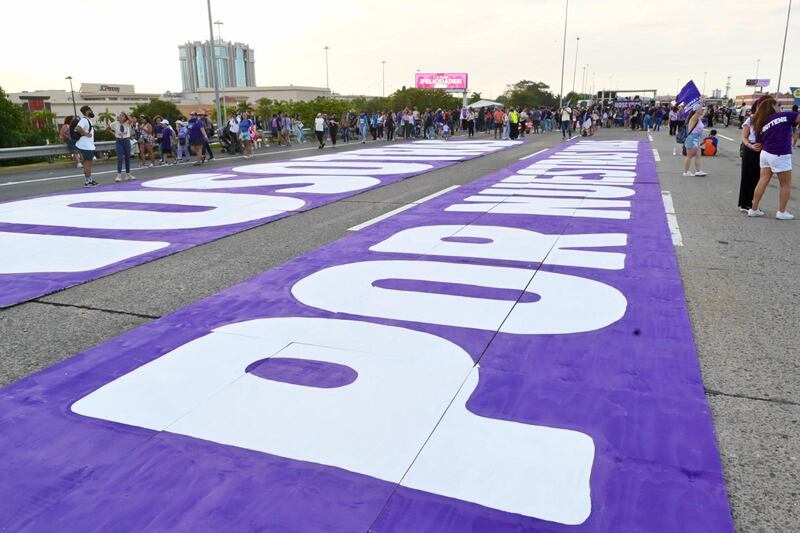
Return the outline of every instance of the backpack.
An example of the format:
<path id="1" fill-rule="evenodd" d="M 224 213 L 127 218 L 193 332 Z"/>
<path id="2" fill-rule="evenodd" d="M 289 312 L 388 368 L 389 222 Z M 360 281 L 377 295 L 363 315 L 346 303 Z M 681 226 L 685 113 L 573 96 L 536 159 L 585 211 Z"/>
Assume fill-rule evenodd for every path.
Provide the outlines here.
<path id="1" fill-rule="evenodd" d="M 80 118 L 75 118 L 70 122 L 69 129 L 69 137 L 72 141 L 76 142 L 80 140 L 83 135 L 77 131 L 76 128 L 80 122 Z M 86 120 L 89 122 L 89 132 L 91 132 L 93 128 L 91 121 Z"/>
<path id="2" fill-rule="evenodd" d="M 684 123 L 685 124 L 681 125 L 676 135 L 676 142 L 680 144 L 684 143 L 688 135 L 688 125 Z"/>

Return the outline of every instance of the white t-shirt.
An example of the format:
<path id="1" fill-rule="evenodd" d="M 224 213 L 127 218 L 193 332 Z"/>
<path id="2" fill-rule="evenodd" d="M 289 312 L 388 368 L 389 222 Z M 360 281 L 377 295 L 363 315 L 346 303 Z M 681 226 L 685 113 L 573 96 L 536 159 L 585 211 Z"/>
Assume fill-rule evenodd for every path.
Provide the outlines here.
<path id="1" fill-rule="evenodd" d="M 751 119 L 749 116 L 742 125 L 743 127 L 745 126 L 749 127 L 749 134 L 748 139 L 751 144 L 752 144 L 756 143 L 756 138 L 755 129 L 752 125 L 751 123 Z"/>
<path id="2" fill-rule="evenodd" d="M 562 112 L 562 121 L 566 121 L 570 120 L 571 116 L 571 109 L 567 108 L 565 108 Z"/>
<path id="3" fill-rule="evenodd" d="M 127 123 L 120 124 L 118 121 L 114 121 L 108 126 L 114 133 L 116 139 L 127 139 L 131 138 L 132 134 L 131 126 Z"/>
<path id="4" fill-rule="evenodd" d="M 315 118 L 315 131 L 324 131 L 324 120 L 322 117 L 319 117 Z"/>
<path id="5" fill-rule="evenodd" d="M 230 132 L 233 133 L 238 133 L 239 131 L 239 122 L 236 118 L 232 118 L 230 121 Z"/>
<path id="6" fill-rule="evenodd" d="M 78 127 L 82 128 L 85 132 L 89 132 L 91 136 L 81 136 L 79 140 L 75 143 L 77 148 L 83 150 L 95 150 L 94 137 L 95 132 L 93 126 L 87 117 L 82 117 L 78 123 Z"/>

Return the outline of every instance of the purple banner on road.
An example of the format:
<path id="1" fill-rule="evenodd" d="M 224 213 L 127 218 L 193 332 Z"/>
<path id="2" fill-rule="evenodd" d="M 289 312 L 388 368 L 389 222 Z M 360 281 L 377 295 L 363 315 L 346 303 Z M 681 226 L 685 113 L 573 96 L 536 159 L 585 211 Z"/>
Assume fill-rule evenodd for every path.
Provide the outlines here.
<path id="1" fill-rule="evenodd" d="M 50 531 L 126 529 L 224 531 L 565 531 L 731 532 L 733 527 L 709 410 L 705 398 L 681 284 L 649 143 L 583 141 L 564 145 L 427 202 L 166 317 L 129 332 L 0 391 L 0 523 L 8 530 Z"/>
<path id="2" fill-rule="evenodd" d="M 374 188 L 518 144 L 519 141 L 472 140 L 468 141 L 420 141 L 314 156 L 283 161 L 251 164 L 141 182 L 117 184 L 89 191 L 84 190 L 0 203 L 0 307 L 5 307 L 88 281 L 275 220 L 330 203 Z"/>

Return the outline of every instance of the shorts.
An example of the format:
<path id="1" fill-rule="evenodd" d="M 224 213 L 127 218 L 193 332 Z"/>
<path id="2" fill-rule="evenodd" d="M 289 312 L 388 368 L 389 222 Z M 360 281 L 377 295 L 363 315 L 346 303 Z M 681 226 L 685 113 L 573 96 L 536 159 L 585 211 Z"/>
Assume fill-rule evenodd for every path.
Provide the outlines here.
<path id="1" fill-rule="evenodd" d="M 163 154 L 172 154 L 172 150 L 171 145 L 169 146 L 165 146 L 163 145 L 160 147 L 162 155 Z"/>
<path id="2" fill-rule="evenodd" d="M 700 144 L 700 134 L 688 134 L 684 142 L 684 146 L 688 149 L 695 149 L 699 148 Z"/>
<path id="3" fill-rule="evenodd" d="M 95 159 L 95 150 L 90 150 L 78 149 L 78 150 L 81 154 L 84 161 L 91 161 Z"/>
<path id="4" fill-rule="evenodd" d="M 241 140 L 244 141 L 249 141 L 251 140 L 251 136 L 249 131 L 243 131 L 241 134 Z"/>
<path id="5" fill-rule="evenodd" d="M 788 172 L 792 170 L 792 154 L 776 155 L 770 153 L 762 150 L 760 154 L 760 168 L 770 168 L 775 173 Z"/>
<path id="6" fill-rule="evenodd" d="M 190 145 L 193 147 L 197 146 L 198 147 L 204 146 L 204 140 L 202 139 L 190 139 Z"/>

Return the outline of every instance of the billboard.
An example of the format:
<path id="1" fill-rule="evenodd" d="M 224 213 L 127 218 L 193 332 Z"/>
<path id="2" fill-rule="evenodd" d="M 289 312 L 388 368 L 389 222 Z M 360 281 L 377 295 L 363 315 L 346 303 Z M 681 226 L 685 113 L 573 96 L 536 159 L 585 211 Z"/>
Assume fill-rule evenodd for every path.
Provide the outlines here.
<path id="1" fill-rule="evenodd" d="M 769 79 L 747 79 L 746 82 L 746 86 L 751 87 L 767 87 L 771 84 Z"/>
<path id="2" fill-rule="evenodd" d="M 452 91 L 466 91 L 468 86 L 468 73 L 415 73 L 415 87 L 419 89 L 442 89 Z"/>

